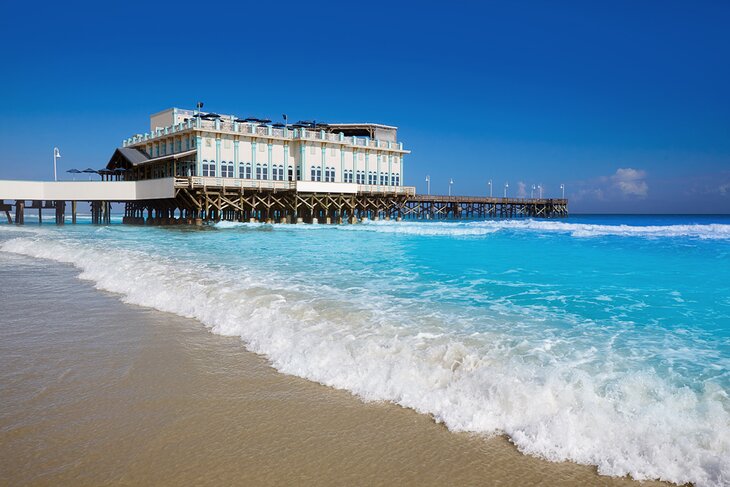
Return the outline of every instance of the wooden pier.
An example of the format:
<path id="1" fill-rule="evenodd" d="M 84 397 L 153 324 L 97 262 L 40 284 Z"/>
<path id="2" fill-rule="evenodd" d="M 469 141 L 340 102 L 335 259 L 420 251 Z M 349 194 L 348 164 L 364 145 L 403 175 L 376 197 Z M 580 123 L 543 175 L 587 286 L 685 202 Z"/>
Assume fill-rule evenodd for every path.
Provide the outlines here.
<path id="1" fill-rule="evenodd" d="M 124 224 L 200 224 L 219 221 L 286 223 L 355 223 L 363 219 L 384 220 L 515 218 L 557 218 L 568 216 L 568 201 L 564 199 L 532 199 L 461 196 L 416 195 L 413 187 L 385 187 L 331 183 L 318 183 L 314 186 L 307 182 L 285 181 L 263 181 L 217 178 L 178 177 L 143 181 L 117 182 L 62 183 L 42 182 L 32 183 L 0 182 L 0 211 L 4 211 L 9 223 L 13 223 L 10 211 L 14 211 L 14 224 L 24 224 L 27 210 L 38 209 L 40 222 L 43 209 L 54 209 L 56 224 L 64 224 L 66 219 L 66 202 L 71 201 L 71 222 L 76 224 L 78 202 L 90 202 L 92 224 L 110 224 L 112 202 L 125 203 Z"/>
<path id="2" fill-rule="evenodd" d="M 284 223 L 333 223 L 356 222 L 365 218 L 373 220 L 512 218 L 528 217 L 539 218 L 555 218 L 568 216 L 568 204 L 566 199 L 535 199 L 417 195 L 412 192 L 363 191 L 355 193 L 313 192 L 298 192 L 295 185 L 284 182 L 272 188 L 246 188 L 242 186 L 210 185 L 195 184 L 194 178 L 175 178 L 175 197 L 169 200 L 137 201 L 127 203 L 123 222 L 128 223 L 151 223 L 156 224 L 197 223 L 224 221 Z"/>

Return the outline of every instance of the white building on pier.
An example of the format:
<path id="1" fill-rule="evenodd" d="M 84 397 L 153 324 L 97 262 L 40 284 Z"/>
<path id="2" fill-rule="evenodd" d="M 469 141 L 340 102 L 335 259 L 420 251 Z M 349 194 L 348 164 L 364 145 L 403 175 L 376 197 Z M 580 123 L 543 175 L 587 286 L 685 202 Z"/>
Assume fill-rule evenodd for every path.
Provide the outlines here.
<path id="1" fill-rule="evenodd" d="M 409 153 L 397 139 L 397 127 L 373 123 L 351 123 L 329 124 L 310 122 L 300 122 L 293 124 L 273 124 L 268 120 L 221 115 L 176 108 L 171 108 L 150 116 L 150 132 L 133 136 L 125 140 L 109 161 L 108 170 L 122 172 L 125 180 L 140 180 L 167 177 L 188 177 L 196 179 L 209 186 L 225 186 L 258 187 L 269 189 L 297 189 L 320 192 L 358 192 L 415 193 L 414 188 L 404 187 L 404 156 Z"/>

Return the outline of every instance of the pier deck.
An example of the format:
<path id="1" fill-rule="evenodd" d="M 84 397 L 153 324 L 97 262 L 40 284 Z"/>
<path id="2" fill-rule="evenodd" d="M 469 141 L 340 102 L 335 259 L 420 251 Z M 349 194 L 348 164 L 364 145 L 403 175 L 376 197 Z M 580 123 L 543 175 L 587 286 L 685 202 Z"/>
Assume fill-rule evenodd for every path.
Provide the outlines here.
<path id="1" fill-rule="evenodd" d="M 138 181 L 73 182 L 34 182 L 0 181 L 0 212 L 4 210 L 10 223 L 10 212 L 15 205 L 15 223 L 23 223 L 25 208 L 38 208 L 40 217 L 42 208 L 55 208 L 57 223 L 64 224 L 66 201 L 72 202 L 72 223 L 76 221 L 76 202 L 87 201 L 91 204 L 92 222 L 110 223 L 111 202 L 125 202 L 124 223 L 149 224 L 201 223 L 220 220 L 273 222 L 282 223 L 313 222 L 331 223 L 356 222 L 364 218 L 372 219 L 509 218 L 529 217 L 540 218 L 566 217 L 568 213 L 568 199 L 531 199 L 464 196 L 416 195 L 414 187 L 365 185 L 303 181 L 261 181 L 226 178 L 177 177 Z"/>

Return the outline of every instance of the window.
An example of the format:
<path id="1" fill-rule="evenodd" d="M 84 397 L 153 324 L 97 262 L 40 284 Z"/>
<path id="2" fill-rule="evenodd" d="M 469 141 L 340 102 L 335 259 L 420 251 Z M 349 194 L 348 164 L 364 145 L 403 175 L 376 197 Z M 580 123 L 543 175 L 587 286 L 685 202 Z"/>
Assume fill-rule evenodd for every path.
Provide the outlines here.
<path id="1" fill-rule="evenodd" d="M 325 182 L 334 182 L 335 178 L 335 168 L 333 167 L 326 167 L 325 172 Z"/>
<path id="2" fill-rule="evenodd" d="M 233 178 L 234 176 L 234 166 L 232 161 L 222 161 L 221 166 L 221 171 L 222 177 L 226 177 Z"/>
<path id="3" fill-rule="evenodd" d="M 348 183 L 352 183 L 353 181 L 353 171 L 351 170 L 345 170 L 343 176 L 343 182 Z"/>
<path id="4" fill-rule="evenodd" d="M 373 171 L 369 171 L 368 174 L 368 182 L 367 184 L 371 185 L 375 185 L 376 183 L 376 173 Z"/>
<path id="5" fill-rule="evenodd" d="M 356 180 L 357 184 L 365 184 L 365 172 L 363 171 L 357 171 L 356 176 Z"/>
<path id="6" fill-rule="evenodd" d="M 387 174 L 383 173 L 381 173 L 380 176 L 380 185 L 387 185 L 388 183 L 388 178 Z"/>
<path id="7" fill-rule="evenodd" d="M 311 166 L 311 175 L 312 181 L 322 181 L 322 172 L 321 167 L 319 167 Z"/>
<path id="8" fill-rule="evenodd" d="M 278 168 L 278 180 L 283 181 L 284 179 L 284 167 L 283 165 L 279 165 Z"/>
<path id="9" fill-rule="evenodd" d="M 213 161 L 203 160 L 202 166 L 202 170 L 203 172 L 202 176 L 207 177 L 215 177 L 216 175 L 216 166 L 215 161 Z"/>
<path id="10" fill-rule="evenodd" d="M 252 167 L 251 163 L 239 163 L 239 178 L 244 179 L 251 179 L 252 177 Z"/>
<path id="11" fill-rule="evenodd" d="M 263 178 L 262 166 L 259 162 L 257 165 L 256 163 L 256 179 L 260 179 L 259 180 Z"/>

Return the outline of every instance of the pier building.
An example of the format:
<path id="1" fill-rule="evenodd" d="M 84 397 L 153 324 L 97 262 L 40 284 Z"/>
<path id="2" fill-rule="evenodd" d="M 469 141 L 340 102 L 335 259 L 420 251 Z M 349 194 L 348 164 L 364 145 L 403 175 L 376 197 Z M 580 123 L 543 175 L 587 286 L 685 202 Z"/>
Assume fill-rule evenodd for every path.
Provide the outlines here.
<path id="1" fill-rule="evenodd" d="M 137 180 L 164 177 L 194 177 L 242 180 L 240 184 L 265 188 L 288 187 L 270 183 L 276 181 L 320 183 L 338 183 L 356 185 L 349 190 L 358 192 L 414 193 L 416 189 L 403 186 L 404 155 L 411 153 L 397 139 L 397 127 L 374 123 L 318 123 L 314 121 L 303 121 L 293 124 L 272 123 L 268 119 L 247 118 L 171 108 L 150 116 L 150 131 L 127 138 L 114 154 L 107 167 L 111 171 L 123 169 L 125 179 Z M 306 191 L 329 192 L 342 192 L 343 186 L 309 184 Z"/>

